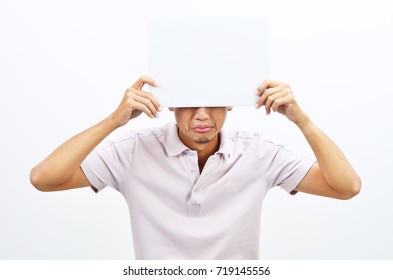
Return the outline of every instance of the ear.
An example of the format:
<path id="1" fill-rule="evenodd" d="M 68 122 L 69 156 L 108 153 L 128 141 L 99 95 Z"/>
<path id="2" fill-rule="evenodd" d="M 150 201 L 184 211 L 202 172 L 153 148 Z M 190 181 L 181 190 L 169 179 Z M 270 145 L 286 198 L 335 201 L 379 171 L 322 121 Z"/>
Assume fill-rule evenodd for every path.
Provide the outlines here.
<path id="1" fill-rule="evenodd" d="M 233 108 L 233 106 L 230 106 L 226 109 L 229 111 L 231 111 Z"/>
<path id="2" fill-rule="evenodd" d="M 174 108 L 173 107 L 169 107 L 167 108 L 171 111 L 174 111 Z"/>

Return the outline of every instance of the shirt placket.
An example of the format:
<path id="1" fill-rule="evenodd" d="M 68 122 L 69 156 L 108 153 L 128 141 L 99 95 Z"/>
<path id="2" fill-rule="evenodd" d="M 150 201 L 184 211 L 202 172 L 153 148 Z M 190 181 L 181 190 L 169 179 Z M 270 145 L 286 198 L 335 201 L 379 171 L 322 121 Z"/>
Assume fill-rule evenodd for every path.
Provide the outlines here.
<path id="1" fill-rule="evenodd" d="M 201 214 L 203 191 L 203 187 L 208 183 L 208 179 L 212 170 L 214 169 L 217 161 L 217 156 L 211 156 L 206 163 L 202 172 L 199 176 L 199 168 L 197 158 L 195 154 L 194 161 L 194 165 L 197 169 L 193 171 L 193 174 L 197 173 L 197 176 L 193 178 L 195 179 L 188 204 L 188 212 L 189 216 L 198 216 Z M 191 174 L 191 168 L 190 171 Z"/>
<path id="2" fill-rule="evenodd" d="M 187 206 L 188 216 L 197 216 L 199 212 L 200 205 L 197 199 L 193 194 L 195 185 L 198 180 L 199 176 L 199 171 L 197 153 L 194 151 L 190 150 L 186 151 L 186 163 L 187 161 L 186 171 L 188 175 L 191 185 L 191 192 L 187 202 Z"/>

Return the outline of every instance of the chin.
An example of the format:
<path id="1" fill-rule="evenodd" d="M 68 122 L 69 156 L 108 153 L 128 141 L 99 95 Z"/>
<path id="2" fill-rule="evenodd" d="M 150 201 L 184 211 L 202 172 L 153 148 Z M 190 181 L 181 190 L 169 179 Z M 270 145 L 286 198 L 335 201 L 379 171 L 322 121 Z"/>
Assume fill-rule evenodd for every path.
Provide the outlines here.
<path id="1" fill-rule="evenodd" d="M 195 143 L 200 144 L 206 144 L 210 142 L 211 140 L 212 139 L 205 138 L 203 139 L 198 139 L 194 140 Z"/>

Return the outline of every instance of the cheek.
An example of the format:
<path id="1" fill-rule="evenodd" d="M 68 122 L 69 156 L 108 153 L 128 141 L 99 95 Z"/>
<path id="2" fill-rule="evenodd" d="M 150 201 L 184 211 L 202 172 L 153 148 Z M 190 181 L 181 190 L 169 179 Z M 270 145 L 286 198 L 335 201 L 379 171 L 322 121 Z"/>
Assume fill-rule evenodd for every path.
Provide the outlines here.
<path id="1" fill-rule="evenodd" d="M 179 128 L 184 129 L 188 127 L 188 123 L 189 123 L 186 113 L 185 115 L 184 112 L 176 112 L 175 110 L 175 116 L 176 122 L 179 127 Z"/>
<path id="2" fill-rule="evenodd" d="M 215 119 L 217 127 L 221 128 L 223 126 L 226 119 L 227 111 L 223 111 L 225 112 L 221 112 L 215 116 Z"/>

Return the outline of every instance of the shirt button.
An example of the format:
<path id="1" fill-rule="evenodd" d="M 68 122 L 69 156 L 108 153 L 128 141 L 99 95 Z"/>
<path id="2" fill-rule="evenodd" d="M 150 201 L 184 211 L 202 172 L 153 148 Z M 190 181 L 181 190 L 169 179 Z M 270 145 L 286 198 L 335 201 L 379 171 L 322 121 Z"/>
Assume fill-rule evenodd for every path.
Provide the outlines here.
<path id="1" fill-rule="evenodd" d="M 190 172 L 192 174 L 194 174 L 195 170 L 193 169 L 191 169 Z"/>

